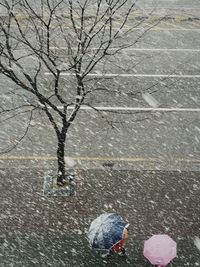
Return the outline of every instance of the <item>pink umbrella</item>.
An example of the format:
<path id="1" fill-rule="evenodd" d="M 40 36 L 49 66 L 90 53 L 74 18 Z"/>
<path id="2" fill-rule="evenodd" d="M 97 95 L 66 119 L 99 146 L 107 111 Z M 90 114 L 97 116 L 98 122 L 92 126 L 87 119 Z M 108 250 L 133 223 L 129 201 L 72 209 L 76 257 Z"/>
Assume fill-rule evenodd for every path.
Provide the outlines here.
<path id="1" fill-rule="evenodd" d="M 144 246 L 143 255 L 154 265 L 158 265 L 158 267 L 166 266 L 167 264 L 177 256 L 177 245 L 175 241 L 167 235 L 163 234 L 159 234 L 161 235 L 153 235 L 151 238 L 144 242 Z"/>

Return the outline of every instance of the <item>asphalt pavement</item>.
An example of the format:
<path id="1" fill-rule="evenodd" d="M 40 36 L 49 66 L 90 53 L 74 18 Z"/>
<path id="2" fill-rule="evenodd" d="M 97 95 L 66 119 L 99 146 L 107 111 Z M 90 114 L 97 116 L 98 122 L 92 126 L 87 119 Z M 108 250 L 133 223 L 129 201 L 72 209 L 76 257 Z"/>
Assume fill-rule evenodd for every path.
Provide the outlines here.
<path id="1" fill-rule="evenodd" d="M 147 267 L 151 266 L 143 256 L 143 248 L 144 238 L 140 239 L 130 239 L 127 246 L 127 258 L 122 258 L 116 255 L 107 261 L 102 259 L 99 253 L 92 251 L 88 246 L 86 238 L 81 235 L 72 234 L 67 234 L 55 235 L 51 234 L 47 235 L 39 235 L 35 234 L 32 236 L 23 235 L 16 237 L 17 236 L 10 237 L 5 240 L 1 238 L 0 241 L 3 244 L 0 257 L 2 267 L 14 266 L 19 267 L 23 266 L 26 267 L 32 267 L 39 266 L 44 267 L 51 266 L 60 267 L 64 266 L 69 267 L 73 266 L 92 267 L 97 267 L 95 266 L 104 267 L 106 266 L 111 267 L 120 267 L 118 266 L 129 267 L 133 266 L 140 267 Z M 182 239 L 177 241 L 179 257 L 172 262 L 169 266 L 179 267 L 196 266 L 200 266 L 199 257 L 199 253 L 193 243 L 193 239 Z"/>
<path id="2" fill-rule="evenodd" d="M 76 197 L 48 197 L 43 194 L 43 186 L 45 171 L 40 168 L 36 169 L 23 170 L 19 168 L 0 169 L 1 179 L 0 186 L 1 190 L 0 201 L 0 217 L 1 221 L 0 228 L 0 267 L 20 266 L 26 267 L 39 266 L 117 266 L 150 266 L 142 255 L 143 242 L 154 234 L 163 233 L 168 234 L 178 243 L 178 257 L 170 266 L 200 266 L 200 253 L 194 243 L 194 237 L 199 235 L 199 219 L 200 211 L 198 203 L 200 185 L 199 172 L 125 171 L 118 171 L 110 169 L 88 170 L 78 170 Z M 130 224 L 130 236 L 127 246 L 128 259 L 124 260 L 117 256 L 106 263 L 98 254 L 90 249 L 86 237 L 87 231 L 92 220 L 104 212 L 119 212 Z"/>
<path id="3" fill-rule="evenodd" d="M 121 115 L 116 112 L 108 112 L 103 114 L 103 118 L 93 110 L 87 111 L 81 111 L 70 130 L 66 148 L 67 155 L 72 157 L 91 158 L 101 158 L 104 162 L 109 156 L 111 161 L 115 158 L 123 157 L 127 159 L 140 158 L 145 159 L 142 166 L 147 169 L 152 159 L 165 160 L 172 159 L 168 166 L 172 166 L 171 162 L 179 162 L 183 159 L 183 164 L 175 166 L 171 169 L 184 169 L 185 163 L 191 163 L 191 170 L 199 170 L 199 131 L 200 127 L 199 116 L 200 99 L 199 86 L 199 59 L 200 55 L 199 44 L 199 20 L 181 19 L 182 14 L 180 11 L 178 19 L 169 19 L 152 28 L 135 46 L 125 51 L 109 62 L 98 67 L 93 74 L 101 77 L 106 72 L 109 77 L 100 82 L 99 86 L 107 87 L 111 92 L 93 94 L 86 100 L 95 107 L 138 108 L 137 112 L 125 112 Z M 5 156 L 9 159 L 18 156 L 18 163 L 23 164 L 19 157 L 55 157 L 55 135 L 45 117 L 36 112 L 34 116 L 26 139 L 18 145 L 17 149 L 1 158 L 3 166 Z M 1 123 L 1 148 L 9 147 L 17 142 L 18 138 L 24 134 L 30 114 L 26 113 L 11 120 Z M 7 92 L 14 88 L 13 84 L 2 78 L 2 104 L 6 107 L 13 103 L 13 95 Z M 70 101 L 75 95 L 73 91 L 73 77 L 63 75 L 62 88 L 63 94 L 68 96 L 67 100 Z M 141 93 L 149 93 L 157 102 L 159 107 L 165 109 L 160 112 L 144 112 L 140 109 L 152 107 Z M 44 88 L 51 85 L 51 76 L 44 72 L 43 80 Z M 20 96 L 14 103 L 17 104 L 24 103 L 24 97 Z M 134 32 L 130 32 L 127 42 L 134 39 Z M 87 86 L 92 88 L 94 82 L 90 81 Z M 159 163 L 150 168 L 158 169 Z M 27 69 L 31 67 L 31 62 L 27 62 Z M 114 130 L 109 126 L 114 122 Z M 175 113 L 167 109 L 176 109 Z"/>

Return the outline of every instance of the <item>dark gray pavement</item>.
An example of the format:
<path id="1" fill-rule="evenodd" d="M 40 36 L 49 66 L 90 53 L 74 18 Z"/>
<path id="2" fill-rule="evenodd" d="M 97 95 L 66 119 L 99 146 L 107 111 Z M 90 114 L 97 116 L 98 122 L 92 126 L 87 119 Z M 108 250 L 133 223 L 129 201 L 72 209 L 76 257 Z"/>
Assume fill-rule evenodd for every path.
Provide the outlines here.
<path id="1" fill-rule="evenodd" d="M 200 209 L 199 202 L 200 176 L 198 172 L 171 172 L 149 171 L 139 172 L 135 171 L 99 170 L 79 170 L 77 193 L 76 197 L 55 197 L 51 198 L 43 196 L 43 184 L 45 172 L 40 169 L 19 170 L 14 168 L 12 169 L 0 169 L 0 188 L 1 192 L 0 199 L 0 267 L 6 267 L 15 266 L 19 267 L 40 266 L 52 266 L 150 266 L 142 256 L 142 248 L 144 240 L 156 233 L 167 233 L 178 242 L 178 257 L 170 266 L 200 266 L 200 253 L 194 245 L 193 238 L 199 235 L 199 223 Z M 86 233 L 90 223 L 96 216 L 107 211 L 119 212 L 130 224 L 130 238 L 128 244 L 128 259 L 126 260 L 116 257 L 106 263 L 87 246 Z"/>
<path id="2" fill-rule="evenodd" d="M 85 236 L 73 234 L 64 234 L 39 234 L 13 236 L 6 239 L 7 240 L 0 238 L 1 246 L 0 261 L 1 259 L 1 267 L 9 267 L 13 266 L 20 267 L 34 267 L 38 266 L 45 267 L 49 266 L 60 267 L 69 267 L 73 266 L 90 267 L 106 267 L 104 266 L 113 267 L 133 267 L 131 266 L 140 267 L 148 267 L 153 266 L 142 256 L 143 245 L 145 238 L 137 239 L 131 237 L 127 245 L 127 253 L 128 257 L 126 259 L 118 257 L 117 255 L 108 261 L 103 260 L 100 256 L 100 254 L 93 251 L 89 248 Z M 199 252 L 194 245 L 192 239 L 188 238 L 177 240 L 178 248 L 178 258 L 168 265 L 173 267 L 200 266 Z"/>

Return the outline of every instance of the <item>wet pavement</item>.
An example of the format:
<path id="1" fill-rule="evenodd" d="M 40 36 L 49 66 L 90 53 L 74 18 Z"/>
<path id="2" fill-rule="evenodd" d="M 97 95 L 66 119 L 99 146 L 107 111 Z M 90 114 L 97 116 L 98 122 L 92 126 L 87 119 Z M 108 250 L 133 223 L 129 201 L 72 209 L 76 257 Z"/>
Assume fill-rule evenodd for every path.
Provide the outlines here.
<path id="1" fill-rule="evenodd" d="M 4 239 L 0 238 L 1 246 L 0 259 L 2 267 L 13 266 L 19 267 L 50 266 L 58 267 L 65 266 L 69 267 L 74 266 L 89 266 L 87 267 L 106 266 L 110 267 L 113 266 L 119 267 L 118 266 L 130 267 L 131 266 L 144 267 L 153 266 L 142 256 L 144 238 L 136 239 L 131 237 L 127 246 L 127 258 L 123 258 L 115 254 L 111 259 L 107 260 L 102 259 L 100 253 L 92 251 L 88 246 L 87 241 L 83 235 L 73 235 L 65 233 L 61 235 L 50 234 L 48 235 L 39 235 L 32 233 L 34 234 L 14 237 L 14 236 Z M 179 267 L 186 266 L 200 266 L 200 256 L 198 251 L 195 247 L 192 240 L 188 238 L 186 239 L 177 240 L 178 248 L 178 256 L 169 266 L 175 266 Z"/>
<path id="2" fill-rule="evenodd" d="M 162 233 L 168 234 L 178 242 L 178 257 L 170 266 L 200 266 L 200 253 L 194 245 L 193 238 L 199 235 L 199 223 L 200 209 L 199 202 L 200 176 L 199 172 L 182 172 L 118 170 L 78 170 L 77 189 L 76 197 L 44 197 L 43 192 L 43 185 L 45 172 L 40 169 L 13 169 L 0 169 L 0 188 L 1 192 L 0 199 L 0 266 L 24 266 L 98 266 L 151 266 L 142 256 L 143 241 L 153 234 Z M 89 248 L 86 238 L 86 232 L 91 221 L 102 213 L 107 211 L 119 212 L 130 224 L 130 237 L 127 245 L 128 255 L 127 260 L 116 257 L 107 262 Z"/>

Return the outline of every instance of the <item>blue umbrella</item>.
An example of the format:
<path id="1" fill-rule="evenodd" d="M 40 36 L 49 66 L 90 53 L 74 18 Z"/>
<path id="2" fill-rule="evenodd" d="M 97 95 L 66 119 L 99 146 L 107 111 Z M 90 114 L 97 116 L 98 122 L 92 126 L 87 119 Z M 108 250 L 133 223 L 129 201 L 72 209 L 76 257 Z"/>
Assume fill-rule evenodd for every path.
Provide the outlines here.
<path id="1" fill-rule="evenodd" d="M 88 233 L 88 239 L 91 247 L 95 249 L 104 249 L 108 250 L 114 245 L 122 239 L 123 239 L 123 236 L 124 230 L 128 225 L 119 214 L 113 213 L 104 213 L 95 219 L 91 224 Z"/>

